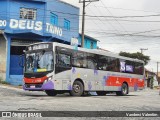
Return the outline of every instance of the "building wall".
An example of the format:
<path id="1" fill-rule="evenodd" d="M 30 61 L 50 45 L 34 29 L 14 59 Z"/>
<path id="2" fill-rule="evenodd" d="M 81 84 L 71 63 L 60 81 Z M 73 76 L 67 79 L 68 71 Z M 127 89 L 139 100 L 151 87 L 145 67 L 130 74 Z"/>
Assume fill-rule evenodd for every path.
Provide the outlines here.
<path id="1" fill-rule="evenodd" d="M 97 49 L 97 41 L 92 40 L 87 38 L 85 38 L 85 43 L 84 41 L 85 45 L 85 48 L 93 49 Z M 92 45 L 90 44 L 93 44 L 93 48 L 91 48 Z"/>
<path id="2" fill-rule="evenodd" d="M 7 51 L 6 46 L 6 41 L 4 37 L 2 37 L 4 36 L 0 34 L 0 79 L 5 80 L 6 76 L 6 53 Z"/>
<path id="3" fill-rule="evenodd" d="M 73 37 L 78 38 L 79 28 L 79 17 L 76 15 L 79 15 L 79 8 L 69 5 L 66 3 L 62 2 L 58 2 L 53 0 L 52 2 L 48 2 L 46 8 L 47 9 L 46 14 L 47 18 L 46 16 L 46 22 L 50 23 L 50 19 L 51 13 L 53 13 L 58 16 L 58 27 L 62 28 L 63 30 L 63 37 L 65 40 L 70 42 L 71 38 Z M 70 25 L 70 30 L 64 29 L 64 19 L 65 19 L 69 20 L 71 24 Z"/>
<path id="4" fill-rule="evenodd" d="M 6 0 L 1 0 L 0 3 L 0 7 L 2 8 L 0 8 L 2 11 L 1 12 L 2 14 L 0 16 L 2 18 L 7 18 L 7 4 Z"/>
<path id="5" fill-rule="evenodd" d="M 42 21 L 46 18 L 42 16 L 46 15 L 44 14 L 45 8 L 45 3 L 41 2 L 35 2 L 31 1 L 33 2 L 22 0 L 24 1 L 20 0 L 15 0 L 17 1 L 10 1 L 8 4 L 8 11 L 10 18 L 15 19 L 21 19 L 19 18 L 20 16 L 20 8 L 33 8 L 37 9 L 37 15 L 36 20 L 38 21 Z"/>
<path id="6" fill-rule="evenodd" d="M 97 41 L 93 39 L 86 36 L 84 38 L 84 47 L 90 49 L 97 49 Z M 81 38 L 82 36 L 80 34 L 78 40 L 79 38 L 79 44 L 81 44 Z M 92 45 L 90 44 L 93 44 L 93 48 L 91 48 Z"/>
<path id="7" fill-rule="evenodd" d="M 63 41 L 70 42 L 70 41 L 72 37 L 77 38 L 78 38 L 79 26 L 79 8 L 73 6 L 60 1 L 54 0 L 50 1 L 42 0 L 34 0 L 30 1 L 26 0 L 4 0 L 0 1 L 0 11 L 3 11 L 3 14 L 1 14 L 1 18 L 0 20 L 6 20 L 7 23 L 6 26 L 1 26 L 0 24 L 0 29 L 4 29 L 5 33 L 17 34 L 20 33 L 31 33 L 39 35 L 43 37 L 47 37 L 50 41 L 52 37 L 54 39 L 52 40 L 58 39 Z M 37 11 L 37 15 L 36 20 L 32 20 L 20 19 L 20 8 L 27 8 L 36 9 Z M 51 12 L 57 15 L 58 17 L 58 25 L 53 25 L 50 27 L 49 25 L 51 21 Z M 66 30 L 64 27 L 64 19 L 66 19 L 70 21 L 70 30 Z M 41 29 L 39 30 L 35 30 L 36 25 L 37 27 L 37 22 L 40 22 Z M 34 27 L 31 29 L 28 28 L 27 25 L 31 26 L 32 21 L 34 25 Z M 21 27 L 22 25 L 23 27 L 23 28 Z M 13 27 L 10 26 L 15 26 Z M 16 25 L 17 23 L 17 27 Z"/>
<path id="8" fill-rule="evenodd" d="M 45 15 L 45 3 L 43 2 L 39 2 L 23 0 L 24 1 L 20 0 L 14 0 L 16 1 L 9 0 L 7 3 L 7 25 L 5 31 L 7 33 L 13 33 L 11 34 L 18 33 L 26 33 L 28 32 L 33 33 L 44 36 L 43 32 L 43 28 L 42 30 L 35 30 L 36 22 L 40 22 L 39 21 L 43 23 L 44 25 Z M 20 8 L 32 8 L 37 10 L 37 15 L 36 20 L 32 20 L 22 19 L 20 17 Z M 27 24 L 28 22 L 32 22 L 32 21 L 34 22 L 33 29 L 29 29 L 27 28 Z M 11 28 L 11 22 L 12 23 L 13 23 L 12 25 L 15 26 L 17 26 L 14 24 L 18 24 L 17 27 Z M 21 22 L 18 20 L 24 20 L 23 23 L 19 23 Z M 23 24 L 24 28 L 20 28 L 20 26 Z M 10 21 L 14 20 L 14 22 L 12 22 Z"/>
<path id="9" fill-rule="evenodd" d="M 152 72 L 145 70 L 145 76 L 146 74 L 145 79 L 146 87 L 150 88 L 151 86 L 151 80 L 153 77 L 153 87 L 158 86 L 158 82 L 156 74 Z"/>
<path id="10" fill-rule="evenodd" d="M 79 34 L 79 8 L 73 6 L 63 2 L 55 0 L 0 0 L 0 9 L 1 13 L 0 18 L 0 30 L 3 30 L 5 35 L 6 35 L 6 40 L 2 39 L 4 37 L 0 37 L 0 77 L 2 77 L 12 84 L 18 85 L 22 83 L 23 74 L 22 73 L 21 75 L 14 70 L 19 68 L 15 65 L 17 65 L 19 61 L 18 60 L 19 55 L 14 53 L 13 55 L 13 52 L 17 51 L 19 47 L 26 46 L 25 41 L 29 42 L 30 43 L 34 43 L 35 41 L 50 42 L 56 41 L 62 43 L 69 44 L 72 37 L 77 38 L 78 38 Z M 21 8 L 34 9 L 38 10 L 37 11 L 36 20 L 26 19 L 21 19 L 20 16 L 20 10 Z M 57 15 L 58 17 L 58 24 L 49 26 L 50 23 L 51 25 L 51 12 Z M 68 30 L 64 28 L 64 19 L 66 19 L 70 21 L 70 29 Z M 20 43 L 22 44 L 13 45 L 14 40 L 20 41 L 24 42 L 24 44 Z M 16 51 L 15 49 L 13 50 L 13 46 L 16 46 Z M 42 29 L 37 30 L 36 27 L 40 28 Z"/>

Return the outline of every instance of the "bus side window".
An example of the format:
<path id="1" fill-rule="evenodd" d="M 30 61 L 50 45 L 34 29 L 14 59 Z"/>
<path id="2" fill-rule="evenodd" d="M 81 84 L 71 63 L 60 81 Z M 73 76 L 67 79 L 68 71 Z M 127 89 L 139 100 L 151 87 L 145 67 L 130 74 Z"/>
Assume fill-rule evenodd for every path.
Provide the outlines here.
<path id="1" fill-rule="evenodd" d="M 91 69 L 96 69 L 96 67 L 95 63 L 91 60 L 87 60 L 88 64 L 88 68 Z"/>
<path id="2" fill-rule="evenodd" d="M 125 64 L 126 69 L 125 72 L 128 73 L 133 74 L 135 70 L 134 66 L 134 62 L 132 61 L 126 60 L 126 66 Z"/>
<path id="3" fill-rule="evenodd" d="M 81 52 L 78 51 L 77 53 L 77 51 L 73 53 L 72 58 L 72 63 L 74 67 L 85 68 L 87 67 L 87 63 L 85 53 Z"/>
<path id="4" fill-rule="evenodd" d="M 107 71 L 108 63 L 108 57 L 106 56 L 98 55 L 97 59 L 98 57 L 98 70 L 102 70 Z"/>
<path id="5" fill-rule="evenodd" d="M 75 67 L 80 67 L 81 65 L 80 59 L 78 55 L 78 52 L 76 51 L 74 51 L 72 55 L 72 66 Z"/>
<path id="6" fill-rule="evenodd" d="M 71 60 L 70 62 L 71 56 L 70 55 L 64 54 L 58 54 L 58 64 L 65 67 L 70 67 L 71 65 Z"/>
<path id="7" fill-rule="evenodd" d="M 114 71 L 116 72 L 120 72 L 120 62 L 118 58 L 116 59 L 115 60 L 115 66 Z"/>
<path id="8" fill-rule="evenodd" d="M 141 63 L 135 62 L 135 69 L 134 74 L 144 75 L 143 74 L 144 70 L 143 63 Z"/>
<path id="9" fill-rule="evenodd" d="M 46 61 L 49 63 L 46 64 L 47 70 L 52 70 L 53 68 L 53 57 L 51 53 L 47 55 L 46 56 Z"/>
<path id="10" fill-rule="evenodd" d="M 90 69 L 97 69 L 97 55 L 89 53 L 86 53 L 87 63 L 87 68 Z"/>

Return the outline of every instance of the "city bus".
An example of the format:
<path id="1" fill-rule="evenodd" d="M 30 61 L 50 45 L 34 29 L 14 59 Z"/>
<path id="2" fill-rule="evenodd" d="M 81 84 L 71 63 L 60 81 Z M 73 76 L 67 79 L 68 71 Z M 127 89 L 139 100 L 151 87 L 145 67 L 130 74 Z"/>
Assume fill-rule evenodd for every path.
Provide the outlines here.
<path id="1" fill-rule="evenodd" d="M 117 54 L 96 49 L 89 49 L 78 47 L 76 50 L 74 46 L 59 43 L 55 42 L 44 42 L 32 44 L 27 47 L 25 51 L 24 77 L 23 82 L 24 82 L 23 87 L 24 90 L 33 91 L 43 91 L 49 96 L 53 96 L 64 93 L 68 92 L 72 96 L 82 96 L 88 92 L 95 92 L 99 95 L 105 95 L 109 92 L 114 92 L 118 95 L 123 96 L 127 95 L 130 92 L 144 89 L 144 62 L 140 60 L 120 56 Z"/>

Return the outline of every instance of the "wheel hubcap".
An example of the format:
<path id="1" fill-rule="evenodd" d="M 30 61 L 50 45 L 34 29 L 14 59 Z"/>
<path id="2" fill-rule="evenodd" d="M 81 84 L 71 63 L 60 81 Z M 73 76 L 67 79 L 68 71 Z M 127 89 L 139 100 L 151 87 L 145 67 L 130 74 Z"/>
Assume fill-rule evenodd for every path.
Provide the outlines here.
<path id="1" fill-rule="evenodd" d="M 127 92 L 127 88 L 125 87 L 123 87 L 122 90 L 125 95 Z"/>
<path id="2" fill-rule="evenodd" d="M 75 84 L 73 88 L 76 93 L 79 93 L 80 91 L 80 86 L 76 84 Z"/>

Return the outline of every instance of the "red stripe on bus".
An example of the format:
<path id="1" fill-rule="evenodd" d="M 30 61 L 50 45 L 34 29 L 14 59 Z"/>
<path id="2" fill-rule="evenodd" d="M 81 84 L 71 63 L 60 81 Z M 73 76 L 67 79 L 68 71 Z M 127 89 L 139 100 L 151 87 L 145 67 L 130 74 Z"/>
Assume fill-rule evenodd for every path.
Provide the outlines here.
<path id="1" fill-rule="evenodd" d="M 124 82 L 127 82 L 128 86 L 133 87 L 134 87 L 135 83 L 136 85 L 137 83 L 138 87 L 144 87 L 144 80 L 135 78 L 120 77 L 113 76 L 109 76 L 107 80 L 106 79 L 106 84 L 104 85 L 109 86 L 122 86 L 123 81 Z"/>
<path id="2" fill-rule="evenodd" d="M 42 83 L 47 79 L 46 75 L 45 77 L 39 78 L 24 78 L 24 82 L 27 83 Z"/>

